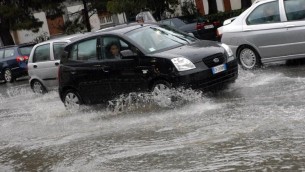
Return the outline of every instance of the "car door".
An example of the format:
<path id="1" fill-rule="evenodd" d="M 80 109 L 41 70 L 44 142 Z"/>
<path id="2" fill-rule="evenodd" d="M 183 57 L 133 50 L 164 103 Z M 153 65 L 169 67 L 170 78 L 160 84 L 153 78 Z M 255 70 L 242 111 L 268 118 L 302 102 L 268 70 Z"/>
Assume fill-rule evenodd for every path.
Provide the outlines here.
<path id="1" fill-rule="evenodd" d="M 103 47 L 103 51 L 105 51 L 104 55 L 107 62 L 110 68 L 109 74 L 110 78 L 110 82 L 111 88 L 114 94 L 115 95 L 119 95 L 124 93 L 128 93 L 142 90 L 147 87 L 147 82 L 143 76 L 145 75 L 142 70 L 146 70 L 144 68 L 142 69 L 139 65 L 139 56 L 136 52 L 136 48 L 132 45 L 126 41 L 119 37 L 115 36 L 105 36 L 101 38 Z M 119 50 L 118 50 L 120 54 L 120 58 L 111 59 L 112 54 L 111 49 L 113 46 L 117 46 Z"/>
<path id="2" fill-rule="evenodd" d="M 259 50 L 259 53 L 263 61 L 268 59 L 287 55 L 287 51 L 284 49 L 287 42 L 287 38 L 285 33 L 286 29 L 283 22 L 281 22 L 281 17 L 279 11 L 279 1 L 273 1 L 265 3 L 259 5 L 255 8 L 245 17 L 243 25 L 243 36 L 246 42 L 255 47 Z"/>
<path id="3" fill-rule="evenodd" d="M 50 78 L 52 78 L 53 79 L 48 81 L 51 83 L 49 83 L 51 87 L 59 86 L 58 85 L 58 69 L 60 62 L 60 58 L 63 51 L 64 46 L 68 43 L 66 42 L 54 42 L 50 45 L 52 45 L 51 58 L 52 62 L 50 68 Z"/>
<path id="4" fill-rule="evenodd" d="M 31 77 L 37 78 L 42 81 L 45 86 L 48 87 L 56 80 L 56 76 L 54 76 L 53 66 L 55 65 L 53 59 L 52 61 L 51 55 L 50 55 L 52 51 L 51 45 L 50 43 L 46 43 L 41 45 L 40 45 L 35 48 L 33 54 L 32 62 L 30 63 L 28 63 L 28 70 Z"/>
<path id="5" fill-rule="evenodd" d="M 304 50 L 305 44 L 305 1 L 303 0 L 285 0 L 283 1 L 284 3 L 285 13 L 287 20 L 284 24 L 286 28 L 286 32 L 288 39 L 288 43 L 286 47 L 286 49 L 289 53 L 289 58 L 293 58 L 304 57 L 305 53 L 305 48 Z"/>
<path id="6" fill-rule="evenodd" d="M 102 60 L 100 56 L 101 52 L 100 51 L 100 46 L 98 36 L 93 38 L 89 38 L 81 41 L 72 45 L 69 54 L 68 62 L 65 62 L 65 72 L 71 73 L 69 75 L 73 81 L 77 86 L 82 97 L 88 100 L 92 103 L 101 102 L 108 100 L 112 94 L 109 83 L 109 72 L 108 63 Z"/>

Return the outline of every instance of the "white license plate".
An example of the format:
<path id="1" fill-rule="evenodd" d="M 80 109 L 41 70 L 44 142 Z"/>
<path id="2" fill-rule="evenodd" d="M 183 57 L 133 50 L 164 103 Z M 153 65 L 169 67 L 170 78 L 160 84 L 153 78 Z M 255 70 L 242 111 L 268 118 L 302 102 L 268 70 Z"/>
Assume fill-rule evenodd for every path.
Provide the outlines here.
<path id="1" fill-rule="evenodd" d="M 208 25 L 204 26 L 204 29 L 209 29 L 214 28 L 214 25 Z"/>
<path id="2" fill-rule="evenodd" d="M 225 64 L 221 64 L 223 65 L 217 65 L 219 66 L 212 67 L 212 73 L 215 74 L 219 73 L 223 71 L 227 70 L 227 65 Z"/>

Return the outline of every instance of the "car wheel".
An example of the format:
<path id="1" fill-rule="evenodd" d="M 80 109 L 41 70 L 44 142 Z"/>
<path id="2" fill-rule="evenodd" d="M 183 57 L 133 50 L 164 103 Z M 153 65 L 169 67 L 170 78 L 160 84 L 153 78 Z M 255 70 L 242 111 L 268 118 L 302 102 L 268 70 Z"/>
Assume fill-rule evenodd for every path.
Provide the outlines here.
<path id="1" fill-rule="evenodd" d="M 76 91 L 72 90 L 68 90 L 65 94 L 64 97 L 63 102 L 64 100 L 64 104 L 67 110 L 71 111 L 75 111 L 79 110 L 80 106 L 82 103 L 80 97 Z"/>
<path id="2" fill-rule="evenodd" d="M 42 83 L 36 80 L 34 81 L 33 81 L 32 85 L 32 89 L 34 93 L 43 94 L 47 92 L 45 88 L 45 87 L 41 84 Z"/>
<path id="3" fill-rule="evenodd" d="M 251 48 L 245 47 L 247 48 L 243 48 L 239 53 L 239 56 L 238 56 L 241 66 L 245 69 L 249 70 L 254 69 L 261 66 L 260 58 L 258 54 Z"/>
<path id="4" fill-rule="evenodd" d="M 14 80 L 13 75 L 10 69 L 5 69 L 4 72 L 4 76 L 5 82 L 10 82 L 11 84 Z"/>
<path id="5" fill-rule="evenodd" d="M 161 80 L 154 83 L 152 89 L 152 94 L 154 102 L 158 105 L 162 107 L 168 107 L 172 105 L 172 99 L 171 88 L 171 84 L 169 82 Z"/>

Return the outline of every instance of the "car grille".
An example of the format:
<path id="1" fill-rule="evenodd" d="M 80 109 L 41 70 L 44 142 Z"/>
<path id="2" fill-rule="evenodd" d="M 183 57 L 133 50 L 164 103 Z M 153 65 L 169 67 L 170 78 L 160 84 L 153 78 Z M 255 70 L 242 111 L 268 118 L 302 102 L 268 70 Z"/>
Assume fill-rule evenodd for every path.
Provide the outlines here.
<path id="1" fill-rule="evenodd" d="M 225 55 L 221 53 L 217 53 L 219 54 L 214 54 L 214 55 L 203 58 L 203 62 L 210 68 L 224 63 L 225 61 Z"/>

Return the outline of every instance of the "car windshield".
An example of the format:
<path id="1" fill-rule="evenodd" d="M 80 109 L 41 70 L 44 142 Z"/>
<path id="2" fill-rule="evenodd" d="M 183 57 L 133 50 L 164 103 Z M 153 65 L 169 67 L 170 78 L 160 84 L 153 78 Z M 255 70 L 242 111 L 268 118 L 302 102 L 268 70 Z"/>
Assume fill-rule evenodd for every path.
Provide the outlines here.
<path id="1" fill-rule="evenodd" d="M 28 55 L 26 56 L 30 55 L 31 51 L 33 47 L 34 46 L 23 46 L 25 47 L 20 47 L 19 50 L 22 56 L 23 55 Z"/>
<path id="2" fill-rule="evenodd" d="M 193 42 L 197 39 L 185 33 L 179 31 L 169 26 L 163 25 L 159 26 L 150 26 L 135 30 L 126 34 L 129 38 L 135 42 L 142 48 L 147 52 L 150 53 L 164 50 L 177 47 Z"/>

